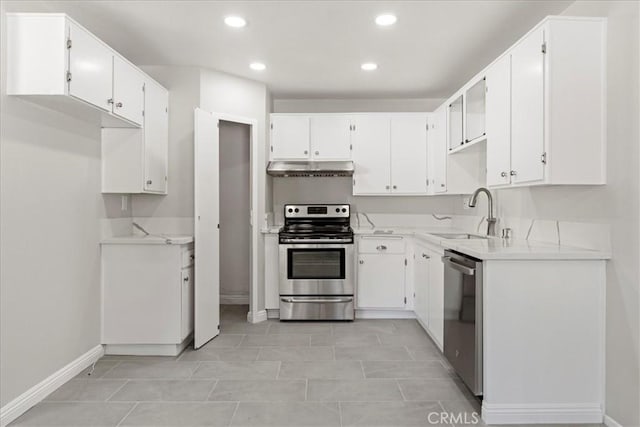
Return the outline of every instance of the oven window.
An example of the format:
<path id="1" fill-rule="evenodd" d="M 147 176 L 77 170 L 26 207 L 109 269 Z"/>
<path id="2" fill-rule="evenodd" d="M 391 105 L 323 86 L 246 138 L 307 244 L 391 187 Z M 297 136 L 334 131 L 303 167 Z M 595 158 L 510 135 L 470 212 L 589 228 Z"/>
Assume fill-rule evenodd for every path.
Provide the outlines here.
<path id="1" fill-rule="evenodd" d="M 287 249 L 288 279 L 292 280 L 301 279 L 345 279 L 345 248 L 337 248 L 335 249 Z"/>

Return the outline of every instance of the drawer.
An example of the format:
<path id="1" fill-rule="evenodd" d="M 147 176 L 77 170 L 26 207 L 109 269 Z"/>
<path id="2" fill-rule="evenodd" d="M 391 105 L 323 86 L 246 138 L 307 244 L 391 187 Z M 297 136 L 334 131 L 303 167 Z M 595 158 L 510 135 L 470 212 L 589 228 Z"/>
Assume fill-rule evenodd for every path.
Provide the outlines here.
<path id="1" fill-rule="evenodd" d="M 193 247 L 187 247 L 182 250 L 182 258 L 181 267 L 183 268 L 188 267 L 194 264 L 195 256 L 195 251 Z"/>
<path id="2" fill-rule="evenodd" d="M 359 242 L 358 253 L 380 253 L 405 254 L 405 242 L 403 237 L 385 237 L 383 238 L 363 236 Z"/>

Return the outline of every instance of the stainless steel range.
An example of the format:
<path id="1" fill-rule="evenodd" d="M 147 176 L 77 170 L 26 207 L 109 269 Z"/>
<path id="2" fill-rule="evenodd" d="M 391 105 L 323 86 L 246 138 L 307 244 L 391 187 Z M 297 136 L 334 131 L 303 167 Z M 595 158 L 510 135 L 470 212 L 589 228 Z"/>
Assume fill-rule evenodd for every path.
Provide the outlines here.
<path id="1" fill-rule="evenodd" d="M 279 284 L 280 302 L 280 320 L 354 320 L 354 286 L 355 280 L 353 272 L 354 257 L 353 240 L 353 231 L 350 226 L 350 204 L 339 205 L 285 205 L 284 213 L 285 223 L 279 232 L 279 264 L 280 279 Z"/>

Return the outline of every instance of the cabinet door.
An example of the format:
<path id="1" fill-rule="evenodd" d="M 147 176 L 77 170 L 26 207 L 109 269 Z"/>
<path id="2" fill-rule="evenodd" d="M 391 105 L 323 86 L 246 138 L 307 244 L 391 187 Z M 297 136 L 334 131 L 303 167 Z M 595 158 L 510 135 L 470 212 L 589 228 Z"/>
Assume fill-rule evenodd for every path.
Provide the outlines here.
<path id="1" fill-rule="evenodd" d="M 279 253 L 278 236 L 275 234 L 269 234 L 264 237 L 265 243 L 265 309 L 279 309 Z"/>
<path id="2" fill-rule="evenodd" d="M 430 164 L 431 168 L 430 171 L 431 179 L 430 184 L 432 193 L 443 193 L 447 191 L 446 181 L 447 171 L 447 134 L 446 119 L 447 111 L 444 105 L 434 112 L 432 127 L 428 137 Z"/>
<path id="3" fill-rule="evenodd" d="M 271 119 L 271 160 L 306 160 L 309 156 L 309 117 L 305 116 L 273 116 Z"/>
<path id="4" fill-rule="evenodd" d="M 386 117 L 373 115 L 371 116 L 359 116 L 354 121 L 354 130 L 352 135 L 353 147 L 353 158 L 355 170 L 353 177 L 353 195 L 381 194 L 390 193 L 390 119 Z"/>
<path id="5" fill-rule="evenodd" d="M 416 246 L 415 253 L 414 276 L 414 289 L 415 295 L 414 310 L 417 317 L 425 328 L 428 327 L 428 296 L 429 274 L 429 256 L 426 249 L 420 246 Z"/>
<path id="6" fill-rule="evenodd" d="M 145 97 L 144 138 L 144 163 L 145 174 L 144 187 L 145 191 L 163 193 L 167 192 L 168 146 L 168 93 L 165 89 L 150 81 L 145 84 Z"/>
<path id="7" fill-rule="evenodd" d="M 486 95 L 487 159 L 487 186 L 510 184 L 511 156 L 511 61 L 510 55 L 505 55 L 489 69 L 486 76 L 487 91 Z"/>
<path id="8" fill-rule="evenodd" d="M 405 297 L 405 256 L 401 254 L 360 254 L 358 264 L 358 290 L 357 294 L 358 300 L 356 305 L 360 308 L 380 308 L 395 309 L 404 308 L 406 300 Z"/>
<path id="9" fill-rule="evenodd" d="M 461 95 L 453 101 L 449 106 L 448 111 L 448 145 L 450 151 L 461 146 L 464 144 L 463 127 L 463 95 Z"/>
<path id="10" fill-rule="evenodd" d="M 185 339 L 189 334 L 193 332 L 194 317 L 193 314 L 194 301 L 193 268 L 186 268 L 182 270 L 181 279 L 181 341 Z"/>
<path id="11" fill-rule="evenodd" d="M 427 254 L 430 258 L 429 263 L 428 298 L 428 325 L 430 333 L 440 348 L 442 348 L 444 331 L 444 265 L 441 259 L 441 254 L 429 250 Z"/>
<path id="12" fill-rule="evenodd" d="M 73 45 L 69 50 L 69 70 L 71 74 L 69 84 L 69 94 L 74 97 L 98 107 L 106 111 L 112 111 L 111 103 L 113 95 L 113 53 L 108 47 L 92 35 L 74 23 L 69 23 L 70 39 Z"/>
<path id="13" fill-rule="evenodd" d="M 486 91 L 485 93 L 486 82 L 485 77 L 477 82 L 466 91 L 465 100 L 466 100 L 464 121 L 465 125 L 465 143 L 485 137 L 486 131 Z"/>
<path id="14" fill-rule="evenodd" d="M 392 116 L 391 121 L 391 187 L 393 193 L 406 194 L 425 194 L 427 190 L 427 116 Z"/>
<path id="15" fill-rule="evenodd" d="M 113 60 L 113 113 L 142 126 L 143 122 L 144 94 L 144 77 L 137 69 L 115 54 Z"/>
<path id="16" fill-rule="evenodd" d="M 531 34 L 513 49 L 511 54 L 512 116 L 511 162 L 513 173 L 512 182 L 516 183 L 536 181 L 544 179 L 544 170 L 541 158 L 544 148 L 544 55 L 541 50 L 544 42 L 544 30 L 540 28 Z"/>
<path id="17" fill-rule="evenodd" d="M 314 160 L 347 160 L 351 158 L 351 131 L 352 125 L 350 116 L 340 115 L 334 116 L 312 116 L 310 119 L 310 129 L 311 155 Z"/>

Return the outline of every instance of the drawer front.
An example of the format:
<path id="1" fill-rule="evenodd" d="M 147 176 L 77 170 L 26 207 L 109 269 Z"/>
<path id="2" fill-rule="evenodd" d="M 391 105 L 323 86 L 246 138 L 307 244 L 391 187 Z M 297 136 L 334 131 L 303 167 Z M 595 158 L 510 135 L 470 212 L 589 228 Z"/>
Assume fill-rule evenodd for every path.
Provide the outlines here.
<path id="1" fill-rule="evenodd" d="M 193 247 L 187 247 L 182 250 L 182 258 L 181 267 L 184 268 L 188 267 L 194 264 L 195 256 L 195 251 Z"/>
<path id="2" fill-rule="evenodd" d="M 371 238 L 365 236 L 360 239 L 358 249 L 359 253 L 380 253 L 403 254 L 405 253 L 405 242 L 402 237 L 388 238 Z"/>

